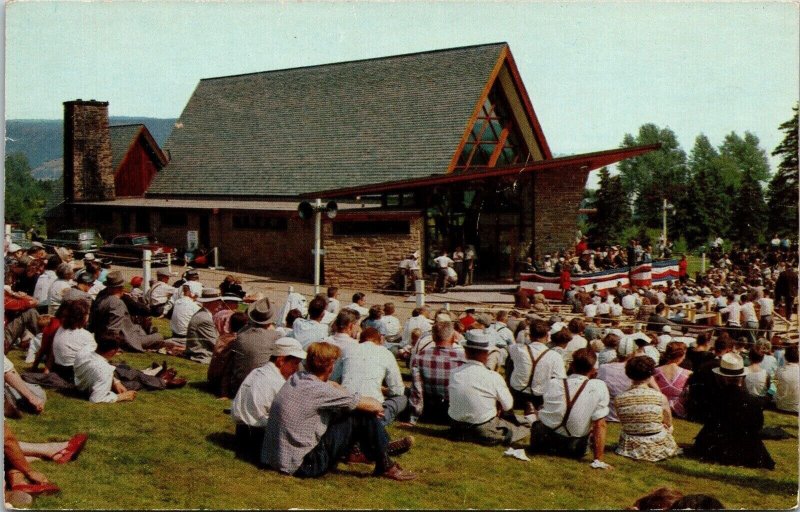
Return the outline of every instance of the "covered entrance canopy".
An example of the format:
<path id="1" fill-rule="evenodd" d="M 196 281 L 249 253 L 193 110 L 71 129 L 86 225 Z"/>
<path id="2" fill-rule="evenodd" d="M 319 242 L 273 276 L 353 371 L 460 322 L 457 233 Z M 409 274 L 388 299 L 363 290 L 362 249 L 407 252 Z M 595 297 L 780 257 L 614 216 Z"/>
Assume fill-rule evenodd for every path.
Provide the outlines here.
<path id="1" fill-rule="evenodd" d="M 553 228 L 548 217 L 571 215 L 566 221 L 574 226 L 578 211 L 569 207 L 565 213 L 562 203 L 572 203 L 553 190 L 553 183 L 569 183 L 572 190 L 562 192 L 582 196 L 583 186 L 590 171 L 658 149 L 660 144 L 651 145 L 602 151 L 487 169 L 455 170 L 448 174 L 308 193 L 303 197 L 328 199 L 380 196 L 386 210 L 417 208 L 425 215 L 425 246 L 428 262 L 441 251 L 473 245 L 479 259 L 478 273 L 483 279 L 499 278 L 513 273 L 515 262 L 528 256 L 538 258 L 546 252 L 563 248 L 552 246 L 553 239 L 564 240 L 550 232 Z"/>

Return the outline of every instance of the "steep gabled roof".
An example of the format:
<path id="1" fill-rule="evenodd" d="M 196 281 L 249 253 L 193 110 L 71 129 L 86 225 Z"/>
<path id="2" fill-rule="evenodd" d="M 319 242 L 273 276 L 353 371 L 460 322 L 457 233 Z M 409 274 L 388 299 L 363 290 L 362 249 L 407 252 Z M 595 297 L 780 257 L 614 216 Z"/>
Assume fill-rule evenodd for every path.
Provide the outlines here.
<path id="1" fill-rule="evenodd" d="M 172 159 L 150 184 L 148 195 L 199 195 L 294 196 L 311 191 L 363 185 L 446 173 L 475 108 L 507 44 L 492 44 L 381 58 L 201 80 L 165 145 Z"/>
<path id="2" fill-rule="evenodd" d="M 148 146 L 149 151 L 159 167 L 163 167 L 167 163 L 167 159 L 145 125 L 143 124 L 128 124 L 124 125 L 113 125 L 109 127 L 110 140 L 112 156 L 112 165 L 115 172 L 116 172 L 130 149 L 140 135 L 144 137 L 144 143 Z"/>

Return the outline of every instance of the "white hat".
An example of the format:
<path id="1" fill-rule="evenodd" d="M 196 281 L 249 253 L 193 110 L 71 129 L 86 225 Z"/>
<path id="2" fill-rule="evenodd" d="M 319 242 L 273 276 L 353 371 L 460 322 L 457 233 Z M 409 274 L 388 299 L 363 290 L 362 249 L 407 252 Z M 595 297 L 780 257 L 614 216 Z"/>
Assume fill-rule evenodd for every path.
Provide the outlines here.
<path id="1" fill-rule="evenodd" d="M 666 333 L 671 333 L 672 331 L 671 327 L 668 325 L 664 325 L 662 329 L 663 332 Z"/>
<path id="2" fill-rule="evenodd" d="M 202 284 L 198 281 L 188 281 L 184 283 L 184 286 L 188 286 L 192 294 L 198 297 L 202 295 L 203 289 Z"/>
<path id="3" fill-rule="evenodd" d="M 560 322 L 555 322 L 551 327 L 549 333 L 551 335 L 553 335 L 559 332 L 567 326 L 564 323 Z"/>
<path id="4" fill-rule="evenodd" d="M 440 313 L 436 315 L 435 320 L 437 322 L 451 322 L 453 321 L 451 316 L 447 313 Z"/>
<path id="5" fill-rule="evenodd" d="M 537 293 L 541 293 L 543 291 L 543 287 L 541 286 L 537 286 L 535 289 L 535 290 Z"/>
<path id="6" fill-rule="evenodd" d="M 307 354 L 303 349 L 299 341 L 293 338 L 287 337 L 282 337 L 275 341 L 273 356 L 289 356 L 296 357 L 300 359 L 306 359 Z"/>
<path id="7" fill-rule="evenodd" d="M 551 255 L 547 254 L 543 256 L 545 257 L 543 258 L 547 259 L 551 258 Z"/>
<path id="8" fill-rule="evenodd" d="M 93 261 L 96 259 L 94 254 L 90 252 L 85 254 L 83 259 L 87 261 Z"/>
<path id="9" fill-rule="evenodd" d="M 565 258 L 563 257 L 559 257 L 559 261 L 563 262 L 564 260 L 565 262 Z"/>
<path id="10" fill-rule="evenodd" d="M 18 245 L 14 243 L 11 243 L 8 248 L 8 252 L 13 253 L 22 250 L 22 248 Z"/>
<path id="11" fill-rule="evenodd" d="M 492 347 L 491 338 L 481 330 L 473 329 L 466 332 L 464 336 L 466 340 L 463 347 L 467 348 L 486 351 L 490 351 Z"/>
<path id="12" fill-rule="evenodd" d="M 746 374 L 744 367 L 742 357 L 734 353 L 725 353 L 720 360 L 720 366 L 717 368 L 713 368 L 713 372 L 721 376 L 730 377 L 742 376 Z"/>

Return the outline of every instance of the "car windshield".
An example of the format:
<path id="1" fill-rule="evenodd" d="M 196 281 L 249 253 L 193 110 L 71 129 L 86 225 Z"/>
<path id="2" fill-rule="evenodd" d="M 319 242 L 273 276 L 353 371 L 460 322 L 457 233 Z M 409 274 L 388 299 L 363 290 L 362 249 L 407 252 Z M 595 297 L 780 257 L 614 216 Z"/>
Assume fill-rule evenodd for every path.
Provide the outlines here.
<path id="1" fill-rule="evenodd" d="M 131 241 L 133 245 L 146 245 L 150 243 L 153 243 L 154 241 L 153 237 L 145 236 L 136 236 L 138 237 L 133 237 Z"/>
<path id="2" fill-rule="evenodd" d="M 21 231 L 11 231 L 10 235 L 12 240 L 15 241 L 22 240 L 26 240 L 26 237 L 25 232 Z"/>
<path id="3" fill-rule="evenodd" d="M 79 234 L 79 239 L 82 240 L 89 240 L 94 238 L 94 232 L 90 231 L 84 231 Z"/>

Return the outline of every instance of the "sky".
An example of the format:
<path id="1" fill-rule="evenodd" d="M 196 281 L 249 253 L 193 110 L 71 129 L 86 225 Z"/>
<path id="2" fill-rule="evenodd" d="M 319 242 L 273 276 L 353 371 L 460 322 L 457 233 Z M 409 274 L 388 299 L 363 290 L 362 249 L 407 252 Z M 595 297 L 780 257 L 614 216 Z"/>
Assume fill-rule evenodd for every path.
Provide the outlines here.
<path id="1" fill-rule="evenodd" d="M 6 4 L 5 114 L 7 119 L 61 119 L 63 101 L 80 98 L 109 101 L 111 116 L 178 117 L 201 78 L 327 63 L 501 41 L 508 42 L 553 154 L 562 155 L 617 148 L 626 133 L 635 133 L 644 122 L 672 128 L 687 154 L 701 132 L 717 146 L 730 131 L 755 133 L 769 154 L 783 137 L 777 126 L 790 118 L 798 97 L 800 64 L 798 3 L 784 2 L 712 3 L 638 3 L 486 1 L 469 3 L 432 1 L 402 2 L 84 2 L 22 1 Z"/>

